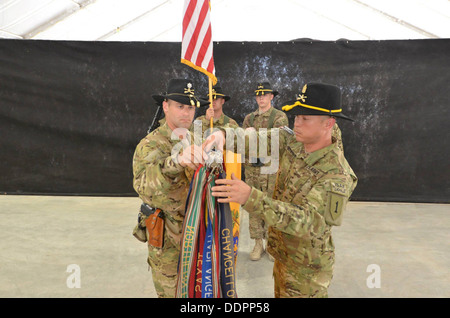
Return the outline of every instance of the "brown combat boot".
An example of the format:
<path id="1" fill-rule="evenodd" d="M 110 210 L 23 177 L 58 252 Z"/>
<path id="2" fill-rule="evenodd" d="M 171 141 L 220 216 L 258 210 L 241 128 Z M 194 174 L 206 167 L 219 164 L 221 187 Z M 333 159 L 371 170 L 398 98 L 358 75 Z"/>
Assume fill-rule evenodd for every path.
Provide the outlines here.
<path id="1" fill-rule="evenodd" d="M 265 252 L 262 239 L 256 239 L 255 241 L 255 245 L 251 253 L 250 254 L 250 259 L 254 261 L 255 261 L 259 260 L 264 252 Z"/>

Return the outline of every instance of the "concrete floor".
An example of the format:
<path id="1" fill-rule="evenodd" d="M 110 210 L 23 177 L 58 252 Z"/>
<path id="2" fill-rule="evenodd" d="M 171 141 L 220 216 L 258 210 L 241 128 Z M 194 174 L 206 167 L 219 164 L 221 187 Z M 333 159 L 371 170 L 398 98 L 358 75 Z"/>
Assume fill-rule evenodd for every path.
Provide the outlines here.
<path id="1" fill-rule="evenodd" d="M 138 198 L 67 197 L 55 196 L 14 196 L 0 195 L 0 297 L 156 297 L 146 260 L 147 246 L 131 236 L 140 203 Z M 450 297 L 450 243 L 450 204 L 417 204 L 350 202 L 342 226 L 334 229 L 334 239 L 336 247 L 336 262 L 334 276 L 328 295 L 335 298 L 358 297 Z M 237 266 L 237 288 L 239 298 L 273 298 L 272 263 L 266 255 L 258 262 L 249 261 L 249 254 L 253 246 L 248 233 L 248 216 L 246 212 L 242 216 L 242 228 Z M 72 278 L 79 273 L 80 288 L 69 288 Z M 72 263 L 79 270 L 74 272 Z M 379 286 L 373 286 L 375 282 L 380 282 Z"/>

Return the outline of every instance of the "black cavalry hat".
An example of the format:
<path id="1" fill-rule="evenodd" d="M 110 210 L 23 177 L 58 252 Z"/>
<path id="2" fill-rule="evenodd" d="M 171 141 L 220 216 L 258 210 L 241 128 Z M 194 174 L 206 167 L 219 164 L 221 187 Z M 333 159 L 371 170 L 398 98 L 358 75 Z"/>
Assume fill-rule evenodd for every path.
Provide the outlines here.
<path id="1" fill-rule="evenodd" d="M 309 83 L 304 85 L 301 92 L 296 96 L 296 100 L 293 100 L 283 103 L 282 110 L 286 112 L 287 115 L 326 115 L 353 121 L 353 120 L 342 113 L 341 98 L 341 92 L 339 87 L 333 85 L 321 83 Z"/>
<path id="2" fill-rule="evenodd" d="M 269 82 L 261 82 L 257 84 L 257 88 L 255 91 L 255 95 L 257 96 L 261 94 L 262 95 L 264 95 L 266 93 L 271 93 L 275 96 L 279 95 L 278 94 L 278 91 L 272 89 L 272 88 Z"/>
<path id="3" fill-rule="evenodd" d="M 212 87 L 212 93 L 213 99 L 216 99 L 217 97 L 221 97 L 225 99 L 225 101 L 227 101 L 231 99 L 231 97 L 225 94 L 224 93 L 220 85 L 218 84 L 216 84 L 216 85 Z M 209 99 L 209 92 L 207 95 L 207 99 Z"/>
<path id="4" fill-rule="evenodd" d="M 173 100 L 185 105 L 190 105 L 199 107 L 208 105 L 210 101 L 207 101 L 195 96 L 194 92 L 193 83 L 191 80 L 185 79 L 171 79 L 168 83 L 166 93 L 159 95 L 152 95 L 153 99 L 158 103 L 162 103 L 164 100 L 169 99 Z"/>

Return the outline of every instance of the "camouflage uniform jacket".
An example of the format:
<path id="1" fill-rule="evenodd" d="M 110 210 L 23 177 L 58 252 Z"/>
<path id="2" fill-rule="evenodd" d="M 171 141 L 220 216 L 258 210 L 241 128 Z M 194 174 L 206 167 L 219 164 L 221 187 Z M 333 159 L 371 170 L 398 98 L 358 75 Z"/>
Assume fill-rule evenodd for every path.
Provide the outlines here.
<path id="1" fill-rule="evenodd" d="M 166 229 L 173 242 L 178 244 L 182 229 L 182 224 L 184 217 L 185 205 L 191 179 L 194 172 L 192 169 L 185 168 L 172 160 L 171 153 L 174 146 L 181 141 L 171 139 L 172 131 L 165 122 L 164 124 L 150 133 L 144 138 L 140 142 L 136 148 L 133 159 L 133 187 L 143 202 L 155 208 L 159 208 L 164 211 L 165 225 Z"/>
<path id="2" fill-rule="evenodd" d="M 331 145 L 309 154 L 305 152 L 303 145 L 290 136 L 281 158 L 276 187 L 273 198 L 253 187 L 248 200 L 242 207 L 250 213 L 257 213 L 263 216 L 270 227 L 269 231 L 268 252 L 286 266 L 305 267 L 312 271 L 331 270 L 334 263 L 334 246 L 331 234 L 332 225 L 340 225 L 342 221 L 342 216 L 345 206 L 357 183 L 357 178 L 338 147 L 335 138 Z"/>
<path id="3" fill-rule="evenodd" d="M 283 126 L 288 126 L 289 124 L 288 119 L 285 113 L 271 106 L 269 110 L 263 113 L 260 113 L 259 109 L 247 115 L 244 119 L 242 127 L 244 129 L 249 127 L 253 127 L 257 130 L 261 128 L 268 128 L 269 121 L 270 117 L 272 111 L 275 111 L 276 114 L 274 118 L 273 123 L 271 128 L 275 128 Z M 254 116 L 253 123 L 251 121 L 252 116 Z"/>
<path id="4" fill-rule="evenodd" d="M 231 128 L 235 128 L 239 127 L 239 126 L 236 121 L 223 113 L 222 114 L 219 119 L 214 119 L 213 122 L 213 128 L 218 128 L 226 126 Z M 202 123 L 202 131 L 204 132 L 208 129 L 210 129 L 210 120 L 207 120 L 205 115 L 203 115 L 196 118 L 196 120 L 200 120 Z"/>
<path id="5" fill-rule="evenodd" d="M 254 127 L 257 131 L 262 128 L 265 128 L 269 130 L 269 122 L 270 116 L 272 111 L 275 111 L 275 115 L 271 129 L 272 128 L 278 128 L 284 126 L 289 126 L 288 118 L 284 112 L 272 107 L 269 110 L 263 113 L 260 113 L 259 109 L 247 115 L 244 120 L 242 128 Z M 276 174 L 261 174 L 261 167 L 252 166 L 250 162 L 246 162 L 244 166 L 245 166 L 245 179 L 249 184 L 269 193 L 273 193 L 275 182 Z M 265 163 L 266 168 L 271 165 L 271 163 Z M 251 122 L 251 117 L 254 116 L 253 124 Z"/>

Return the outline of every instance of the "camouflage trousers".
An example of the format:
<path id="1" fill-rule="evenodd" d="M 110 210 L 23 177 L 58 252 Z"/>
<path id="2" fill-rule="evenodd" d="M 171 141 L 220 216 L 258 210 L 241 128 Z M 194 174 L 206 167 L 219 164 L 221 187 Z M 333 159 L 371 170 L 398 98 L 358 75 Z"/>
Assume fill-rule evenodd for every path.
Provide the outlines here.
<path id="1" fill-rule="evenodd" d="M 267 227 L 264 220 L 260 215 L 256 215 L 251 213 L 249 213 L 249 228 L 250 238 L 253 239 L 266 239 L 267 235 Z"/>
<path id="2" fill-rule="evenodd" d="M 270 197 L 272 197 L 275 186 L 276 180 L 276 174 L 261 174 L 261 167 L 254 167 L 247 165 L 245 167 L 245 182 L 249 185 L 257 189 L 269 194 Z M 249 213 L 249 231 L 251 239 L 267 239 L 267 232 L 268 228 L 263 218 L 259 215 Z"/>
<path id="3" fill-rule="evenodd" d="M 273 271 L 274 281 L 274 292 L 275 298 L 328 298 L 328 290 L 332 277 L 332 271 L 316 271 L 312 273 L 310 269 L 306 269 L 301 266 L 288 266 L 275 259 Z"/>
<path id="4" fill-rule="evenodd" d="M 158 248 L 148 245 L 148 264 L 150 265 L 152 272 L 152 277 L 155 289 L 159 298 L 174 298 L 176 289 L 177 279 L 177 269 L 179 257 L 179 247 L 174 245 L 174 243 L 167 237 L 167 233 L 165 233 L 163 248 Z"/>

